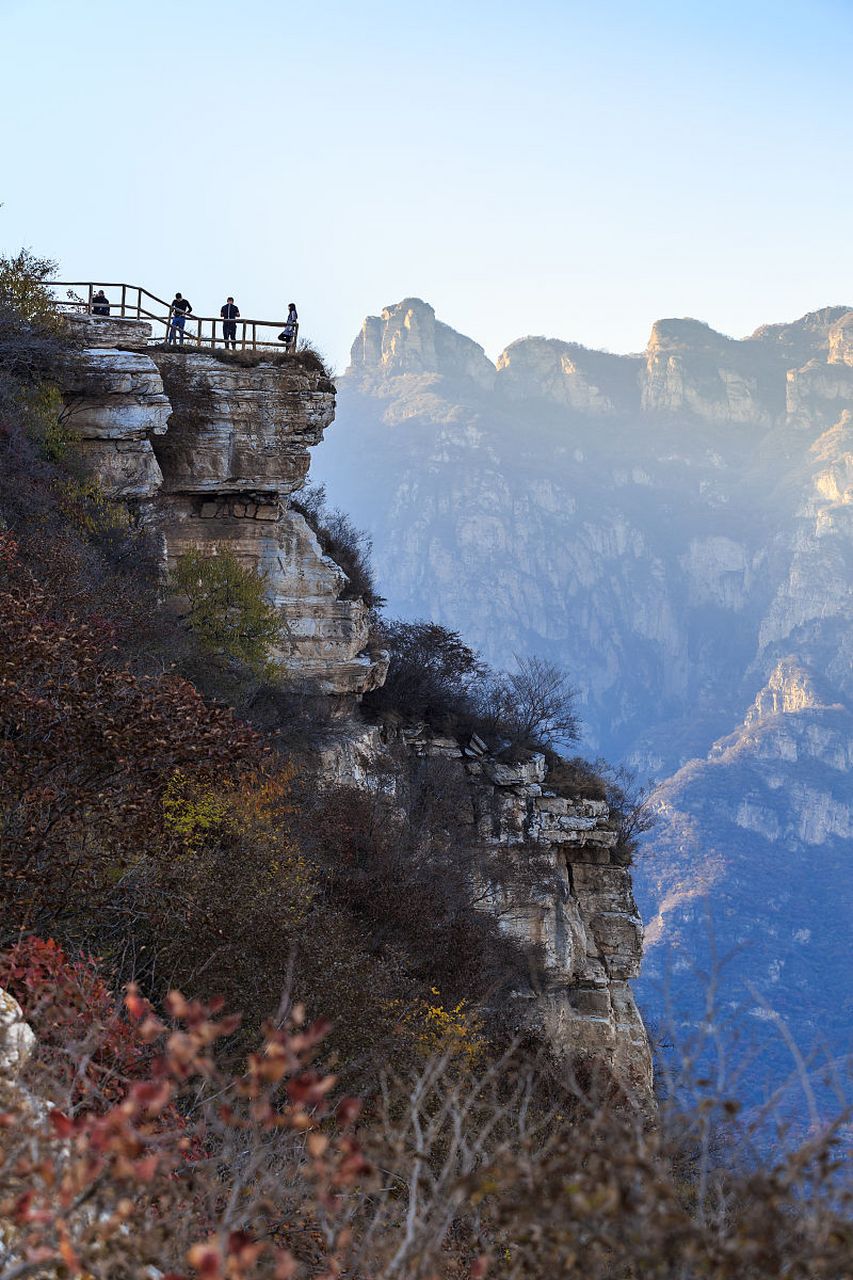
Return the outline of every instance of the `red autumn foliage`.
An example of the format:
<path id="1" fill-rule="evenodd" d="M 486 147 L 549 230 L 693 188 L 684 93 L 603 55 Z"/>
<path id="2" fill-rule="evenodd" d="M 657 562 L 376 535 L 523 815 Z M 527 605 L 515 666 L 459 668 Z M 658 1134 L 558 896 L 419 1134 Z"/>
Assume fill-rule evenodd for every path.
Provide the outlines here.
<path id="1" fill-rule="evenodd" d="M 110 641 L 111 627 L 70 614 L 57 618 L 50 600 L 22 562 L 11 534 L 0 532 L 0 828 L 4 858 L 0 903 L 8 939 L 22 929 L 37 929 L 83 902 L 91 912 L 99 894 L 137 857 L 167 843 L 163 826 L 162 795 L 178 768 L 188 778 L 215 778 L 224 783 L 245 769 L 258 767 L 267 752 L 258 735 L 235 719 L 230 709 L 209 705 L 187 681 L 169 675 L 139 679 L 121 667 Z"/>
<path id="2" fill-rule="evenodd" d="M 16 995 L 39 1036 L 36 1060 L 28 1069 L 27 1088 L 7 1087 L 0 1133 L 0 1261 L 45 1275 L 144 1275 L 146 1267 L 168 1268 L 175 1280 L 190 1273 L 216 1280 L 277 1280 L 297 1274 L 296 1254 L 311 1260 L 313 1273 L 338 1274 L 352 1235 L 344 1225 L 346 1197 L 373 1173 L 350 1127 L 359 1110 L 353 1099 L 331 1106 L 334 1077 L 318 1070 L 313 1061 L 328 1029 L 326 1024 L 304 1025 L 298 1009 L 286 1025 L 267 1028 L 262 1045 L 238 1075 L 223 1065 L 219 1043 L 233 1032 L 240 1018 L 222 1013 L 221 1002 L 203 1003 L 171 992 L 162 1019 L 134 988 L 118 1006 L 91 960 L 69 961 L 57 944 L 29 938 L 0 957 L 0 976 Z"/>
<path id="3" fill-rule="evenodd" d="M 49 1065 L 54 1082 L 67 1086 L 76 1106 L 83 1104 L 101 1109 L 121 1099 L 128 1080 L 141 1075 L 148 1069 L 151 1053 L 129 1017 L 121 1010 L 93 960 L 83 957 L 72 961 L 55 941 L 28 936 L 0 955 L 0 985 L 18 1001 L 38 1040 L 41 1063 Z M 148 1003 L 135 996 L 137 1017 L 148 1011 Z M 55 1124 L 59 1119 L 56 1112 L 51 1114 Z"/>

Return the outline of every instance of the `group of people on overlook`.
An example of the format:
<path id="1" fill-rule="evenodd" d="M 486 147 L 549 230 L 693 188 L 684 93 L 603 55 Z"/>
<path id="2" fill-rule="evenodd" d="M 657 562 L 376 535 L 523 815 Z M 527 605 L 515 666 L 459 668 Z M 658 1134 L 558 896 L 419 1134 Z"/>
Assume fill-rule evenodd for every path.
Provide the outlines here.
<path id="1" fill-rule="evenodd" d="M 168 344 L 183 343 L 187 316 L 193 313 L 192 304 L 177 291 L 169 309 L 166 340 Z M 223 339 L 225 348 L 236 350 L 236 328 L 240 313 L 233 296 L 229 295 L 219 311 L 223 324 Z M 283 343 L 285 351 L 291 349 L 295 342 L 298 329 L 298 316 L 295 304 L 291 302 L 288 309 L 288 315 L 278 339 Z M 110 316 L 111 302 L 100 288 L 92 297 L 91 314 L 101 316 Z"/>

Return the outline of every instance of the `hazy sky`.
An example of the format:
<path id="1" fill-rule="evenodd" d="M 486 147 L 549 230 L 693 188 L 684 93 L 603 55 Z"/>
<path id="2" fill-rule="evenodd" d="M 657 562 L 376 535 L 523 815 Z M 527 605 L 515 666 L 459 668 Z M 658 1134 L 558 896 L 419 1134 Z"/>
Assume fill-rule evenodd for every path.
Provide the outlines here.
<path id="1" fill-rule="evenodd" d="M 623 351 L 641 349 L 655 317 L 692 314 L 733 335 L 828 304 L 853 303 L 853 128 L 849 100 L 853 47 L 853 0 L 488 0 L 362 0 L 234 0 L 0 0 L 6 116 L 0 150 L 0 249 L 29 246 L 60 261 L 65 279 L 123 279 L 164 295 L 181 288 L 200 312 L 211 312 L 232 292 L 246 315 L 281 317 L 289 300 L 298 302 L 304 327 L 341 369 L 363 316 L 411 294 L 432 302 L 441 318 L 481 342 L 492 356 L 518 335 L 542 333 Z"/>

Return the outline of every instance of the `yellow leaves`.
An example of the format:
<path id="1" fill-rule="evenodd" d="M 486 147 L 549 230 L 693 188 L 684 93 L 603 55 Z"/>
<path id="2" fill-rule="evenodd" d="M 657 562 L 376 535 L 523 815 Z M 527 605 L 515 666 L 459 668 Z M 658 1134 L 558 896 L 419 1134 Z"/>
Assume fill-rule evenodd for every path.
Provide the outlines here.
<path id="1" fill-rule="evenodd" d="M 275 882 L 285 889 L 280 908 L 280 923 L 283 930 L 296 929 L 302 924 L 314 900 L 316 885 L 311 868 L 286 830 L 287 817 L 296 811 L 290 796 L 292 770 L 286 767 L 271 775 L 258 771 L 246 773 L 236 782 L 228 779 L 216 781 L 208 774 L 202 778 L 190 776 L 178 769 L 172 774 L 161 800 L 164 826 L 179 841 L 187 855 L 199 854 L 213 841 L 229 839 L 240 851 L 241 865 L 245 874 L 254 874 L 259 881 Z"/>
<path id="2" fill-rule="evenodd" d="M 89 534 L 127 528 L 129 515 L 125 503 L 111 499 L 104 491 L 96 479 L 81 480 L 70 478 L 57 485 L 59 504 L 70 521 L 83 532 Z"/>
<path id="3" fill-rule="evenodd" d="M 445 1007 L 441 1001 L 439 988 L 431 987 L 430 994 L 436 999 L 420 1001 L 404 1013 L 400 1024 L 411 1035 L 416 1046 L 425 1059 L 445 1054 L 469 1067 L 475 1066 L 486 1048 L 486 1040 L 482 1032 L 482 1023 L 479 1015 L 464 998 L 451 1007 Z"/>
<path id="4" fill-rule="evenodd" d="M 274 823 L 279 823 L 283 817 L 294 814 L 297 810 L 291 799 L 291 786 L 294 772 L 292 766 L 285 766 L 271 776 L 257 774 L 245 777 L 239 791 L 235 792 L 232 806 L 235 820 L 242 826 L 257 825 L 268 828 Z"/>
<path id="5" fill-rule="evenodd" d="M 181 840 L 188 852 L 195 852 L 211 834 L 220 829 L 225 821 L 229 806 L 229 800 L 223 789 L 216 790 L 211 786 L 187 777 L 181 770 L 176 770 L 170 779 L 162 800 L 164 823 L 167 829 Z"/>

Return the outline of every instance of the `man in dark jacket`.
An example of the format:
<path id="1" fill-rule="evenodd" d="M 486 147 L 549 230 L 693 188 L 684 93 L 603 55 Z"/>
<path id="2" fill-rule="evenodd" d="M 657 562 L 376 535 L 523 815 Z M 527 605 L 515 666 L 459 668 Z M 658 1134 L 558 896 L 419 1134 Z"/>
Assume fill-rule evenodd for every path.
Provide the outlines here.
<path id="1" fill-rule="evenodd" d="M 177 292 L 170 308 L 170 323 L 167 340 L 170 344 L 179 341 L 183 345 L 186 316 L 192 312 L 192 307 L 189 301 L 183 297 L 181 292 Z"/>
<path id="2" fill-rule="evenodd" d="M 101 289 L 92 297 L 91 314 L 101 316 L 110 316 L 110 303 L 103 290 Z"/>
<path id="3" fill-rule="evenodd" d="M 224 343 L 226 350 L 229 346 L 236 351 L 236 320 L 240 315 L 239 308 L 235 305 L 233 296 L 229 295 L 226 302 L 221 309 L 220 314 L 223 320 L 223 329 Z"/>

